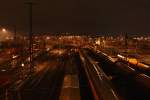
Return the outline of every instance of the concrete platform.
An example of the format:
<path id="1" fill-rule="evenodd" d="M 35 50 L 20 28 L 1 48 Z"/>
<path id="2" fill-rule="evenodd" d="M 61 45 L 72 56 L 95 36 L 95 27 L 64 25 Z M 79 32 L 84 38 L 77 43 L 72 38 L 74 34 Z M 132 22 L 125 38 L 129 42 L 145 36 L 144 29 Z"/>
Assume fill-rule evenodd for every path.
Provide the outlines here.
<path id="1" fill-rule="evenodd" d="M 78 77 L 77 75 L 66 75 L 64 79 L 63 88 L 62 86 L 61 94 L 59 100 L 80 100 L 80 90 L 79 86 Z"/>

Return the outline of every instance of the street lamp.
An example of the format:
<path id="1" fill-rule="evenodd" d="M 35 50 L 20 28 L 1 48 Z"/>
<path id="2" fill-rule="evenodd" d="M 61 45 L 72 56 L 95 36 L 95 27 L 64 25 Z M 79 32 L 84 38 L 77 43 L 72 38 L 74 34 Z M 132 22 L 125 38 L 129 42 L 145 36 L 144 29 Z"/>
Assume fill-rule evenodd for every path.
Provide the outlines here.
<path id="1" fill-rule="evenodd" d="M 32 27 L 33 24 L 32 23 L 33 17 L 32 19 L 33 6 L 33 2 L 26 2 L 27 6 L 28 4 L 29 10 L 28 8 L 29 12 L 29 46 L 30 60 L 30 74 L 32 74 L 33 70 L 32 56 L 33 50 L 33 39 L 32 41 L 33 37 L 33 33 L 32 31 L 33 25 Z"/>
<path id="2" fill-rule="evenodd" d="M 25 66 L 23 62 L 21 65 L 23 68 Z"/>
<path id="3" fill-rule="evenodd" d="M 4 28 L 2 28 L 2 32 L 6 32 L 6 29 Z"/>

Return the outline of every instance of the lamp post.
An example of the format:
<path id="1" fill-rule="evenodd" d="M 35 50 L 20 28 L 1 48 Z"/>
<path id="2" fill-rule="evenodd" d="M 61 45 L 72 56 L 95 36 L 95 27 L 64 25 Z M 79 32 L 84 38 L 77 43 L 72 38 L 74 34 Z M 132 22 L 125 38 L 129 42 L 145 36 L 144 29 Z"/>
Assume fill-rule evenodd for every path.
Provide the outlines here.
<path id="1" fill-rule="evenodd" d="M 32 38 L 33 34 L 32 29 L 32 13 L 33 7 L 32 9 L 33 5 L 33 2 L 26 2 L 27 6 L 28 4 L 29 18 L 29 49 L 30 59 L 29 63 L 30 61 L 30 76 L 32 74 L 33 70 L 32 57 L 33 49 L 32 51 L 33 43 Z"/>

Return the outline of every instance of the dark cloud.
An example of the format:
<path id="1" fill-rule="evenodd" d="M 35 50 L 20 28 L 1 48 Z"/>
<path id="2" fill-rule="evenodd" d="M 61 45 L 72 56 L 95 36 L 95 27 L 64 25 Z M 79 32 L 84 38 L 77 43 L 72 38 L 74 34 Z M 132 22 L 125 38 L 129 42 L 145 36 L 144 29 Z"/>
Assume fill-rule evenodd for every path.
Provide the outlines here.
<path id="1" fill-rule="evenodd" d="M 103 31 L 112 32 L 149 32 L 150 30 L 150 1 L 148 0 L 34 0 L 35 4 L 33 10 L 33 19 L 34 17 L 33 24 L 34 32 L 51 32 L 55 31 L 56 32 L 60 31 L 81 32 L 105 32 Z M 3 0 L 0 4 L 0 25 L 7 26 L 11 28 L 15 25 L 16 25 L 18 30 L 21 31 L 27 31 L 28 27 L 28 16 L 27 5 L 24 4 L 26 0 Z"/>

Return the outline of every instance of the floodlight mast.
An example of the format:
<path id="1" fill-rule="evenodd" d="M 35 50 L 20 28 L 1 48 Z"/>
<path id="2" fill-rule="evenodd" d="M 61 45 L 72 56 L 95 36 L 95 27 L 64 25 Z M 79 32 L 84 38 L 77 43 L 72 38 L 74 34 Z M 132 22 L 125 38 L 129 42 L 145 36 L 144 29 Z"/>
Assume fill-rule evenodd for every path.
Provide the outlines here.
<path id="1" fill-rule="evenodd" d="M 33 2 L 26 2 L 27 6 L 28 4 L 29 19 L 29 35 L 28 33 L 29 37 L 29 50 L 30 60 L 29 58 L 30 64 L 30 74 L 29 72 L 30 76 L 34 70 L 34 69 L 33 66 L 34 68 L 33 64 L 33 60 L 32 62 L 33 58 L 32 56 L 33 52 L 33 31 L 32 33 L 33 27 L 33 22 L 32 24 L 33 16 L 32 18 L 33 10 Z"/>

